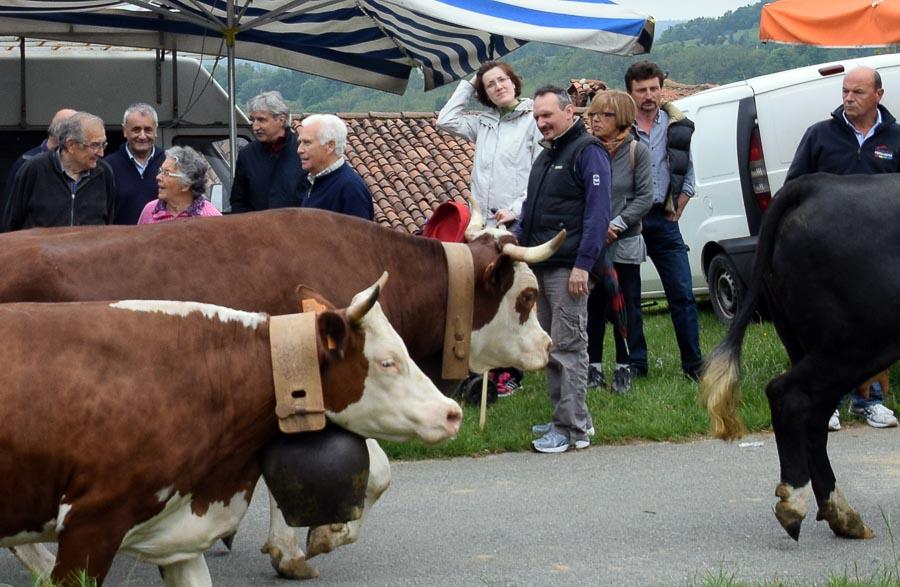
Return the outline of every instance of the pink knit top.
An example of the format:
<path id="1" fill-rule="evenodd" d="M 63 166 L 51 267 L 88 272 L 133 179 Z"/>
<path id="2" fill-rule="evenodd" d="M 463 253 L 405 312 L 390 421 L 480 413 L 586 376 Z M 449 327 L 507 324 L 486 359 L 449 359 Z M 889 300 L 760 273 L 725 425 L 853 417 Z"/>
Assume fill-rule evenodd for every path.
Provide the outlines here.
<path id="1" fill-rule="evenodd" d="M 176 215 L 167 210 L 165 202 L 158 199 L 149 202 L 144 208 L 140 216 L 137 224 L 151 224 L 169 221 L 178 218 L 186 218 L 200 216 L 221 216 L 221 213 L 209 201 L 202 197 L 194 198 L 194 200 L 190 206 Z"/>

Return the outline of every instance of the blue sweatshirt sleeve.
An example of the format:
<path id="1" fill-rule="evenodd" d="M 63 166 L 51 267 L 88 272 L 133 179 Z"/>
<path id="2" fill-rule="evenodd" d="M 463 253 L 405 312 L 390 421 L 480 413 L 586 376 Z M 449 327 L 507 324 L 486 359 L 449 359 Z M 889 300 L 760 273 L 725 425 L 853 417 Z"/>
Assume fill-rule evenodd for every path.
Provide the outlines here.
<path id="1" fill-rule="evenodd" d="M 585 204 L 582 228 L 582 236 L 574 267 L 588 271 L 592 269 L 602 250 L 610 220 L 610 212 L 611 178 L 609 157 L 603 148 L 595 144 L 589 144 L 583 150 L 578 160 L 578 168 L 585 192 Z"/>

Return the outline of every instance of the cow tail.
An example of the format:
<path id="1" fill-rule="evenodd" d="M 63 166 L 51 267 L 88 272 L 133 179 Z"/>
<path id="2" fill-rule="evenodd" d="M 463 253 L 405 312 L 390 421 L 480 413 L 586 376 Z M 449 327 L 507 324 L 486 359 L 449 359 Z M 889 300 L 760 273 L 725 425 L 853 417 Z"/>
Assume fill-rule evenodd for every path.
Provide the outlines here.
<path id="1" fill-rule="evenodd" d="M 699 388 L 698 402 L 708 411 L 710 419 L 710 434 L 725 441 L 737 439 L 747 434 L 747 429 L 737 410 L 741 400 L 740 377 L 740 358 L 742 345 L 746 330 L 755 312 L 757 303 L 763 292 L 763 278 L 770 268 L 775 244 L 775 236 L 784 214 L 799 204 L 811 190 L 802 189 L 806 182 L 803 177 L 787 184 L 780 190 L 766 214 L 760 230 L 751 279 L 744 302 L 723 340 L 707 355 Z"/>

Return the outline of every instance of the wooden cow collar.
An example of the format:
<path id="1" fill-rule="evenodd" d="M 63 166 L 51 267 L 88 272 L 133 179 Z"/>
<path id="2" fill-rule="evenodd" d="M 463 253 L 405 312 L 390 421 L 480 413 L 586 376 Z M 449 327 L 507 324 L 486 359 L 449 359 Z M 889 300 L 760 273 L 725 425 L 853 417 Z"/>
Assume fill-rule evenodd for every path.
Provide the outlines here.
<path id="1" fill-rule="evenodd" d="M 469 374 L 469 359 L 474 307 L 474 265 L 470 249 L 466 244 L 442 242 L 448 266 L 448 290 L 442 369 L 441 378 L 446 379 L 465 379 Z"/>
<path id="2" fill-rule="evenodd" d="M 325 308 L 307 305 L 311 300 L 304 300 L 303 313 L 270 317 L 269 330 L 274 385 L 276 398 L 276 413 L 281 431 L 287 433 L 322 430 L 326 421 L 317 343 L 316 326 L 317 312 Z"/>

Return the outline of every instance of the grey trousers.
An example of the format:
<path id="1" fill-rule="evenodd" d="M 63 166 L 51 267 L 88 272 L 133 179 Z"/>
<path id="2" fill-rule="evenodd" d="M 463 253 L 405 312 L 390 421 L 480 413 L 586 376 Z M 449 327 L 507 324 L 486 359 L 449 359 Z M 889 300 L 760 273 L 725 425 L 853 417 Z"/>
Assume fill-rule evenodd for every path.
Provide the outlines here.
<path id="1" fill-rule="evenodd" d="M 537 313 L 541 327 L 550 334 L 553 341 L 546 370 L 548 393 L 553 409 L 553 426 L 573 442 L 587 437 L 587 430 L 592 427 L 592 419 L 586 404 L 586 393 L 588 362 L 587 343 L 587 296 L 573 298 L 568 291 L 568 284 L 571 268 L 559 267 L 534 269 L 539 285 L 539 295 Z"/>

